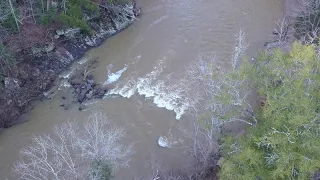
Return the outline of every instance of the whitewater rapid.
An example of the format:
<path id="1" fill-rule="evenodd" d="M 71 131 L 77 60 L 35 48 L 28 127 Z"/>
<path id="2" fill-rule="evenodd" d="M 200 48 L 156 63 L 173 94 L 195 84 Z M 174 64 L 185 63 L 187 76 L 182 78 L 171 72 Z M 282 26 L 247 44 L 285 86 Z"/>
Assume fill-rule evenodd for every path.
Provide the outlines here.
<path id="1" fill-rule="evenodd" d="M 176 116 L 175 119 L 179 120 L 184 113 L 185 113 L 189 106 L 187 99 L 188 99 L 184 94 L 184 90 L 181 85 L 174 84 L 170 84 L 170 77 L 162 79 L 160 79 L 160 75 L 161 75 L 165 66 L 165 60 L 158 60 L 152 71 L 148 73 L 141 77 L 131 76 L 122 81 L 117 82 L 114 88 L 109 91 L 106 95 L 106 97 L 113 95 L 119 95 L 125 98 L 129 98 L 136 94 L 143 96 L 147 99 L 151 99 L 156 106 L 175 112 Z M 121 75 L 123 71 L 127 69 L 127 65 L 124 68 L 116 73 L 112 73 L 109 72 L 109 76 L 107 82 L 110 83 L 111 81 L 110 79 L 114 80 L 118 80 Z M 117 74 L 116 78 L 115 74 Z"/>

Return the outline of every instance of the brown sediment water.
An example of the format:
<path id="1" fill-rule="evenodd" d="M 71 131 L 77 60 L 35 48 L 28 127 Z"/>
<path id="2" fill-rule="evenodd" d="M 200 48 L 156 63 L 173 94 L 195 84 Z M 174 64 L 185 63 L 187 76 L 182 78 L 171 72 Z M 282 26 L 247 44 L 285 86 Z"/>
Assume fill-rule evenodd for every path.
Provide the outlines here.
<path id="1" fill-rule="evenodd" d="M 118 126 L 126 127 L 127 131 L 125 143 L 133 144 L 134 153 L 129 168 L 118 171 L 116 178 L 125 180 L 141 176 L 147 172 L 146 162 L 149 156 L 153 156 L 160 160 L 164 166 L 171 168 L 177 168 L 185 162 L 181 155 L 181 149 L 178 145 L 171 148 L 160 148 L 157 142 L 160 136 L 169 137 L 179 133 L 176 126 L 183 123 L 187 116 L 183 114 L 184 106 L 175 102 L 176 94 L 167 89 L 161 80 L 177 72 L 181 73 L 186 65 L 195 59 L 199 53 L 215 52 L 219 57 L 226 58 L 232 53 L 235 42 L 235 35 L 241 28 L 247 35 L 247 39 L 250 45 L 249 50 L 249 55 L 253 55 L 270 39 L 270 35 L 275 27 L 275 21 L 281 18 L 283 9 L 283 2 L 278 0 L 138 0 L 142 10 L 142 14 L 133 25 L 115 36 L 110 38 L 99 47 L 88 52 L 81 62 L 87 59 L 94 59 L 99 58 L 97 66 L 92 72 L 97 82 L 104 83 L 108 77 L 108 69 L 113 73 L 123 70 L 120 78 L 109 87 L 115 88 L 112 92 L 118 96 L 95 100 L 87 102 L 87 109 L 83 111 L 78 111 L 79 105 L 73 103 L 67 111 L 60 106 L 63 95 L 67 98 L 63 103 L 71 103 L 71 96 L 67 88 L 61 88 L 52 99 L 37 102 L 34 109 L 24 116 L 28 121 L 0 132 L 0 179 L 7 177 L 12 177 L 11 169 L 14 162 L 19 159 L 19 151 L 25 146 L 31 143 L 31 137 L 35 134 L 51 133 L 53 127 L 69 120 L 74 120 L 80 123 L 86 120 L 92 111 L 100 111 L 107 114 L 110 119 Z M 72 68 L 75 69 L 82 64 L 77 62 Z M 127 83 L 132 79 L 134 83 Z M 180 118 L 179 122 L 176 118 Z"/>

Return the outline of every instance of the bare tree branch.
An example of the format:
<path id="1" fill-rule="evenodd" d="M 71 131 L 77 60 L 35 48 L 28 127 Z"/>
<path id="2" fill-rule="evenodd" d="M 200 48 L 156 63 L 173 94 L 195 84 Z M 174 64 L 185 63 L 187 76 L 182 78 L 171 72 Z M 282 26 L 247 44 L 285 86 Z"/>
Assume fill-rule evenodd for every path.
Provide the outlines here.
<path id="1" fill-rule="evenodd" d="M 20 32 L 20 29 L 18 21 L 19 23 L 19 21 L 16 16 L 14 8 L 12 2 L 12 0 L 8 0 L 10 7 L 11 13 L 13 17 L 15 20 L 16 25 L 19 32 Z"/>
<path id="2" fill-rule="evenodd" d="M 127 147 L 120 144 L 120 141 L 123 137 L 125 132 L 124 129 L 112 127 L 107 120 L 106 116 L 100 113 L 94 113 L 84 125 L 82 128 L 78 128 L 74 123 L 69 122 L 55 128 L 53 135 L 34 136 L 33 143 L 21 151 L 21 160 L 15 163 L 13 171 L 17 174 L 19 179 L 26 180 L 50 180 L 48 179 L 62 180 L 66 179 L 75 180 L 88 179 L 89 175 L 88 175 L 91 164 L 94 161 L 101 161 L 106 162 L 116 168 L 126 166 L 128 165 L 129 158 L 128 157 L 131 153 L 131 147 Z"/>
<path id="3" fill-rule="evenodd" d="M 222 62 L 212 53 L 200 55 L 196 61 L 187 66 L 185 80 L 186 84 L 185 86 L 187 97 L 191 97 L 188 102 L 190 114 L 193 120 L 192 125 L 192 131 L 180 128 L 193 142 L 191 151 L 195 161 L 194 170 L 196 178 L 203 177 L 208 169 L 216 167 L 216 162 L 215 158 L 217 158 L 219 149 L 218 140 L 221 129 L 229 123 L 240 122 L 250 126 L 254 126 L 258 123 L 253 110 L 247 98 L 252 92 L 251 84 L 242 73 L 238 66 L 244 58 L 248 44 L 245 40 L 247 38 L 241 29 L 236 36 L 237 40 L 231 60 L 228 62 Z M 232 67 L 232 71 L 228 71 L 228 67 Z"/>

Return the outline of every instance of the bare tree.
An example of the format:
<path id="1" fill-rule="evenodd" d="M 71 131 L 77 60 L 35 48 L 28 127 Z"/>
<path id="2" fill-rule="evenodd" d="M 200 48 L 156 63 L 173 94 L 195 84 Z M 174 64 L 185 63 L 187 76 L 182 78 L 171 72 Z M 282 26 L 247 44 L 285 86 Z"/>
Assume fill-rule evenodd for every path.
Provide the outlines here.
<path id="1" fill-rule="evenodd" d="M 273 33 L 275 36 L 275 38 L 277 42 L 277 46 L 281 47 L 286 42 L 288 38 L 289 24 L 286 18 L 284 18 L 276 22 L 276 28 L 275 28 Z"/>
<path id="2" fill-rule="evenodd" d="M 302 10 L 300 12 L 297 16 L 295 22 L 295 34 L 296 38 L 304 43 L 308 44 L 318 42 L 318 39 L 320 31 L 320 0 L 312 0 L 308 1 L 304 1 Z"/>
<path id="3" fill-rule="evenodd" d="M 210 119 L 210 124 L 217 128 L 227 123 L 238 121 L 253 126 L 257 123 L 253 112 L 253 108 L 248 101 L 248 97 L 252 92 L 250 84 L 239 69 L 238 70 L 237 65 L 245 55 L 246 49 L 248 45 L 245 41 L 245 35 L 241 30 L 237 36 L 237 44 L 231 62 L 225 62 L 219 61 L 217 57 L 213 54 L 208 54 L 200 55 L 197 60 L 189 65 L 186 70 L 187 74 L 186 77 L 189 81 L 189 93 L 197 97 L 192 99 L 194 101 L 188 104 L 194 105 L 191 108 L 191 114 L 199 118 L 202 117 L 208 117 L 205 119 Z M 252 118 L 253 121 L 247 119 L 248 115 Z M 232 117 L 227 115 L 232 112 Z M 232 71 L 228 70 L 231 65 Z"/>
<path id="4" fill-rule="evenodd" d="M 234 48 L 234 50 L 231 63 L 233 71 L 235 71 L 237 68 L 237 64 L 238 66 L 239 62 L 244 56 L 248 47 L 248 45 L 246 41 L 246 36 L 242 29 L 241 28 L 236 36 L 237 42 Z"/>
<path id="5" fill-rule="evenodd" d="M 198 178 L 205 176 L 206 170 L 211 169 L 216 167 L 216 162 L 218 154 L 218 136 L 223 127 L 231 123 L 239 122 L 251 126 L 255 126 L 257 122 L 252 106 L 249 102 L 248 97 L 252 92 L 251 84 L 238 67 L 245 55 L 248 45 L 245 40 L 246 38 L 244 33 L 241 29 L 236 37 L 238 39 L 230 62 L 221 61 L 213 54 L 201 54 L 196 61 L 191 63 L 186 69 L 186 77 L 188 83 L 186 88 L 190 98 L 189 107 L 190 113 L 193 118 L 192 124 L 193 132 L 180 128 L 191 139 L 193 143 L 191 151 L 195 160 L 194 170 L 193 168 L 194 177 Z"/>
<path id="6" fill-rule="evenodd" d="M 128 165 L 129 157 L 132 148 L 121 145 L 119 141 L 123 138 L 125 132 L 123 129 L 110 126 L 110 124 L 107 120 L 106 116 L 100 113 L 94 113 L 89 119 L 80 129 L 75 124 L 69 122 L 55 128 L 53 135 L 35 136 L 33 139 L 33 143 L 21 151 L 21 160 L 15 163 L 13 171 L 17 174 L 19 179 L 28 180 L 40 180 L 53 179 L 57 180 L 68 179 L 72 180 L 73 179 L 88 179 L 92 162 L 97 161 L 105 162 L 115 168 Z"/>
<path id="7" fill-rule="evenodd" d="M 105 115 L 99 113 L 95 113 L 90 117 L 88 122 L 84 124 L 84 128 L 82 131 L 80 130 L 72 136 L 73 144 L 77 149 L 81 150 L 81 157 L 92 161 L 95 160 L 100 160 L 107 161 L 113 165 L 113 167 L 121 167 L 128 166 L 129 159 L 127 158 L 131 153 L 131 146 L 124 146 L 120 144 L 120 140 L 125 136 L 125 130 L 111 125 L 109 121 L 107 121 Z"/>

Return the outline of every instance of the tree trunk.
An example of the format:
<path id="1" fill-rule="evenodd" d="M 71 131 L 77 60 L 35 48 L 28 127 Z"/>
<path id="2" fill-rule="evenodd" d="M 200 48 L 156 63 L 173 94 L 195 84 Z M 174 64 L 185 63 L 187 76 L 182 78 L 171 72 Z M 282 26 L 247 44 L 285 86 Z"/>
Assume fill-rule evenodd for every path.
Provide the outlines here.
<path id="1" fill-rule="evenodd" d="M 13 5 L 11 0 L 8 0 L 9 2 L 11 13 L 13 17 L 15 20 L 15 22 L 19 32 L 20 32 L 20 29 L 16 15 L 14 10 Z"/>
<path id="2" fill-rule="evenodd" d="M 66 0 L 63 0 L 63 1 L 64 14 L 67 14 L 66 4 Z"/>
<path id="3" fill-rule="evenodd" d="M 32 16 L 34 21 L 34 23 L 36 23 L 36 19 L 35 19 L 33 7 L 32 0 L 29 0 L 30 5 L 31 9 Z"/>
<path id="4" fill-rule="evenodd" d="M 47 4 L 45 5 L 47 5 L 46 9 L 48 12 L 50 7 L 51 1 L 51 0 L 47 0 Z"/>
<path id="5" fill-rule="evenodd" d="M 41 1 L 42 13 L 46 12 L 45 11 L 44 3 L 43 0 L 39 0 Z"/>

